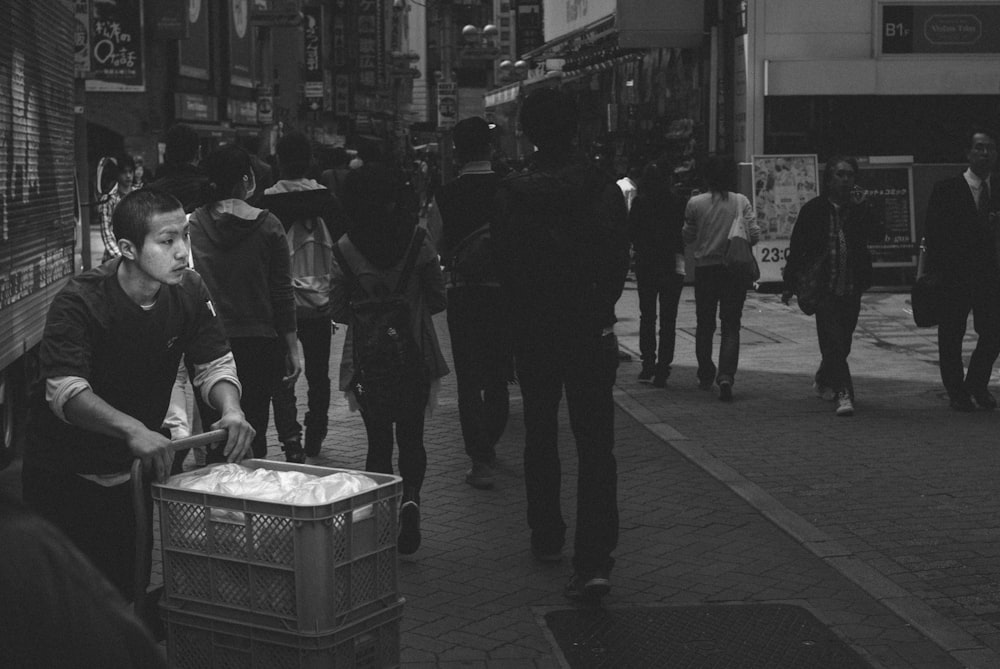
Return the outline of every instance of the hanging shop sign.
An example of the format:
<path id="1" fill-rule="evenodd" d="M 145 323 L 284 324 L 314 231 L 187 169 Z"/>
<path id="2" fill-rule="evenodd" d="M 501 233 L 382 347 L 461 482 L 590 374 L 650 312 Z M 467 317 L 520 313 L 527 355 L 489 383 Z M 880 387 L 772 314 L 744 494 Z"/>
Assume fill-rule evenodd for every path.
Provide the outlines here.
<path id="1" fill-rule="evenodd" d="M 86 90 L 96 92 L 145 92 L 143 3 L 139 0 L 119 0 L 115 2 L 91 2 L 90 22 L 90 73 L 86 83 Z"/>
<path id="2" fill-rule="evenodd" d="M 754 182 L 754 205 L 758 224 L 761 230 L 760 242 L 753 248 L 761 271 L 760 283 L 782 282 L 782 271 L 787 261 L 791 232 L 803 204 L 818 196 L 818 163 L 816 154 L 793 154 L 789 155 L 755 155 L 752 159 Z"/>
<path id="3" fill-rule="evenodd" d="M 218 122 L 218 99 L 214 96 L 184 93 L 178 93 L 174 95 L 175 106 L 175 119 L 208 122 Z"/>
<path id="4" fill-rule="evenodd" d="M 311 111 L 318 111 L 322 108 L 324 92 L 324 81 L 322 63 L 321 7 L 307 7 L 302 9 L 304 20 L 303 30 L 304 66 L 305 71 L 304 84 L 304 92 L 307 108 Z"/>
<path id="5" fill-rule="evenodd" d="M 437 88 L 438 127 L 441 129 L 447 129 L 453 127 L 457 120 L 458 109 L 457 88 L 456 84 L 452 82 L 439 82 Z"/>
<path id="6" fill-rule="evenodd" d="M 209 25 L 207 0 L 189 0 L 187 8 L 188 38 L 177 42 L 179 75 L 208 81 L 210 74 L 210 60 Z"/>
<path id="7" fill-rule="evenodd" d="M 881 7 L 880 27 L 881 50 L 883 54 L 1000 54 L 1000 5 L 992 2 L 975 4 L 884 3 Z"/>
<path id="8" fill-rule="evenodd" d="M 230 29 L 229 49 L 230 61 L 230 82 L 234 87 L 253 88 L 253 74 L 252 70 L 253 56 L 253 32 L 249 23 L 249 0 L 231 0 L 229 29 Z"/>
<path id="9" fill-rule="evenodd" d="M 916 231 L 913 211 L 912 164 L 882 163 L 877 156 L 860 163 L 856 183 L 858 187 L 858 200 L 868 202 L 873 208 L 875 216 L 885 232 L 885 237 L 882 242 L 869 244 L 874 267 L 904 267 L 915 266 Z"/>
<path id="10" fill-rule="evenodd" d="M 75 14 L 74 39 L 75 45 L 74 59 L 75 65 L 75 77 L 80 78 L 86 77 L 90 69 L 90 33 L 89 28 L 91 11 L 90 0 L 75 0 L 74 4 Z"/>

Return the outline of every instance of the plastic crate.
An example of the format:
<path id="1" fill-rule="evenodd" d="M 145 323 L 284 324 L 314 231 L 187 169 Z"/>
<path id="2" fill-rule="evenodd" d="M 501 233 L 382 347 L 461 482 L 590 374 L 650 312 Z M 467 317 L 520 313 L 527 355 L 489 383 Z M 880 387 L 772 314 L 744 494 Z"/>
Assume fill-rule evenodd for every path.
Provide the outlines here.
<path id="1" fill-rule="evenodd" d="M 362 473 L 379 483 L 376 488 L 326 504 L 311 506 L 267 502 L 176 487 L 185 473 L 153 486 L 153 497 L 159 509 L 164 578 L 164 602 L 172 608 L 260 627 L 314 634 L 326 633 L 394 604 L 399 599 L 396 544 L 401 479 L 397 476 L 262 460 L 246 460 L 246 467 L 299 472 L 323 476 L 337 472 Z"/>
<path id="2" fill-rule="evenodd" d="M 378 613 L 324 635 L 306 635 L 255 627 L 217 618 L 175 610 L 166 605 L 161 605 L 161 617 L 165 626 L 168 657 L 171 667 L 182 669 L 377 669 L 398 667 L 400 663 L 400 628 L 403 600 L 399 599 L 394 605 Z"/>

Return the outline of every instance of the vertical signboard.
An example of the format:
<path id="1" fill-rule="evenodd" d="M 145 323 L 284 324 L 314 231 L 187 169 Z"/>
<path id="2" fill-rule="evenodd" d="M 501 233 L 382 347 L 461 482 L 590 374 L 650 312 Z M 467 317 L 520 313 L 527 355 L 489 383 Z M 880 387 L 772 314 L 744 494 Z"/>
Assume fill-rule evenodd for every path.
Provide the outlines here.
<path id="1" fill-rule="evenodd" d="M 74 28 L 75 60 L 75 77 L 80 78 L 84 77 L 90 72 L 90 17 L 91 13 L 90 0 L 75 0 L 74 5 L 75 23 Z"/>
<path id="2" fill-rule="evenodd" d="M 761 273 L 760 283 L 781 282 L 782 271 L 787 260 L 791 233 L 801 207 L 819 194 L 817 155 L 813 154 L 799 155 L 755 155 L 752 160 L 754 179 L 754 203 L 757 220 L 761 230 L 760 242 L 754 247 Z"/>
<path id="3" fill-rule="evenodd" d="M 117 2 L 91 2 L 90 45 L 90 75 L 86 82 L 86 90 L 98 92 L 145 92 L 144 67 L 144 29 L 143 4 L 141 0 L 117 0 Z"/>
<path id="4" fill-rule="evenodd" d="M 869 243 L 874 267 L 906 267 L 915 265 L 916 232 L 913 210 L 912 165 L 880 164 L 869 162 L 861 164 L 856 181 L 861 197 L 873 207 L 876 218 L 885 232 L 885 239 L 879 243 Z"/>
<path id="5" fill-rule="evenodd" d="M 307 108 L 311 111 L 319 111 L 322 107 L 324 89 L 323 85 L 321 17 L 321 7 L 304 7 L 302 11 L 304 19 L 303 25 L 304 67 L 305 71 L 304 82 L 304 91 Z"/>
<path id="6" fill-rule="evenodd" d="M 457 120 L 458 109 L 457 88 L 455 82 L 439 82 L 437 88 L 438 129 L 447 129 L 453 127 Z"/>
<path id="7" fill-rule="evenodd" d="M 378 65 L 382 49 L 378 39 L 379 34 L 378 27 L 379 22 L 378 3 L 374 0 L 360 0 L 356 8 L 358 47 L 358 87 L 363 90 L 372 91 L 378 87 Z"/>
<path id="8" fill-rule="evenodd" d="M 252 66 L 253 32 L 249 24 L 249 0 L 230 0 L 229 43 L 230 65 L 230 83 L 234 86 L 249 88 L 253 87 L 253 77 Z"/>
<path id="9" fill-rule="evenodd" d="M 188 39 L 178 41 L 178 55 L 179 73 L 184 76 L 205 80 L 209 79 L 210 73 L 210 57 L 208 13 L 207 0 L 188 0 L 187 10 L 188 32 Z"/>

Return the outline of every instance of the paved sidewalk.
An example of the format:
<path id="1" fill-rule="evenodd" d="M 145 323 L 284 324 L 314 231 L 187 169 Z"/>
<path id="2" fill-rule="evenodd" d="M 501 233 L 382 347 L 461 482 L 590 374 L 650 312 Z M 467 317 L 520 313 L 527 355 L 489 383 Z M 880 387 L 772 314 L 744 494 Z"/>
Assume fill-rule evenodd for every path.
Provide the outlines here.
<path id="1" fill-rule="evenodd" d="M 685 287 L 680 311 L 676 364 L 666 390 L 638 383 L 638 314 L 634 284 L 629 283 L 619 305 L 619 342 L 636 360 L 619 367 L 616 424 L 622 530 L 608 606 L 784 602 L 804 606 L 877 667 L 999 667 L 997 630 L 990 620 L 1000 620 L 997 556 L 1000 510 L 991 489 L 996 463 L 989 440 L 1000 414 L 957 415 L 949 410 L 938 389 L 932 332 L 909 329 L 903 295 L 869 294 L 851 359 L 859 398 L 856 417 L 835 418 L 831 405 L 812 396 L 810 385 L 818 354 L 812 320 L 770 295 L 750 295 L 745 310 L 741 368 L 731 406 L 696 388 L 693 346 L 694 318 L 693 289 Z M 438 408 L 427 424 L 428 473 L 423 495 L 423 545 L 416 555 L 400 558 L 401 591 L 406 598 L 402 633 L 403 667 L 557 667 L 565 664 L 538 619 L 545 610 L 573 607 L 560 593 L 570 573 L 569 557 L 556 567 L 536 564 L 529 553 L 520 455 L 524 431 L 518 388 L 512 386 L 511 421 L 499 447 L 500 469 L 496 490 L 479 492 L 462 482 L 467 465 L 458 425 L 454 376 L 445 377 Z M 363 425 L 335 392 L 330 435 L 316 464 L 362 469 L 366 447 Z M 575 456 L 564 408 L 560 435 L 564 460 L 564 508 L 572 530 L 575 487 Z M 435 319 L 447 358 L 451 355 L 443 314 Z M 343 334 L 335 335 L 332 369 L 336 371 Z"/>

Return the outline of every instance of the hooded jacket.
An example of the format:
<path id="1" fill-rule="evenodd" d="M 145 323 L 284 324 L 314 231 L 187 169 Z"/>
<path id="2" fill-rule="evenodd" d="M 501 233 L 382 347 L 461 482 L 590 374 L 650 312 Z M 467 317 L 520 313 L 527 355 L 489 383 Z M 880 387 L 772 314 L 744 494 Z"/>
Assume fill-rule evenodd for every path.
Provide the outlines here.
<path id="1" fill-rule="evenodd" d="M 513 313 L 512 327 L 523 334 L 544 332 L 548 338 L 562 333 L 597 334 L 615 323 L 615 305 L 622 292 L 629 262 L 626 211 L 623 196 L 613 179 L 579 156 L 549 158 L 536 154 L 533 164 L 523 172 L 508 176 L 501 182 L 497 197 L 498 216 L 492 227 L 502 284 Z"/>
<path id="2" fill-rule="evenodd" d="M 204 195 L 205 188 L 208 182 L 207 174 L 199 167 L 186 163 L 175 164 L 167 163 L 161 167 L 156 179 L 147 185 L 148 188 L 164 191 L 174 196 L 181 202 L 185 212 L 190 213 L 206 202 Z"/>
<path id="3" fill-rule="evenodd" d="M 258 209 L 241 200 L 228 199 L 199 207 L 191 216 L 190 233 L 195 270 L 202 275 L 225 327 L 227 337 L 257 337 L 272 338 L 296 331 L 295 305 L 290 276 L 288 248 L 283 227 L 278 218 L 267 210 Z"/>
<path id="4" fill-rule="evenodd" d="M 311 179 L 279 180 L 274 186 L 267 188 L 259 202 L 260 207 L 268 210 L 278 218 L 286 233 L 297 220 L 316 217 L 323 218 L 332 239 L 337 240 L 346 232 L 342 209 L 339 201 L 332 191 Z"/>

